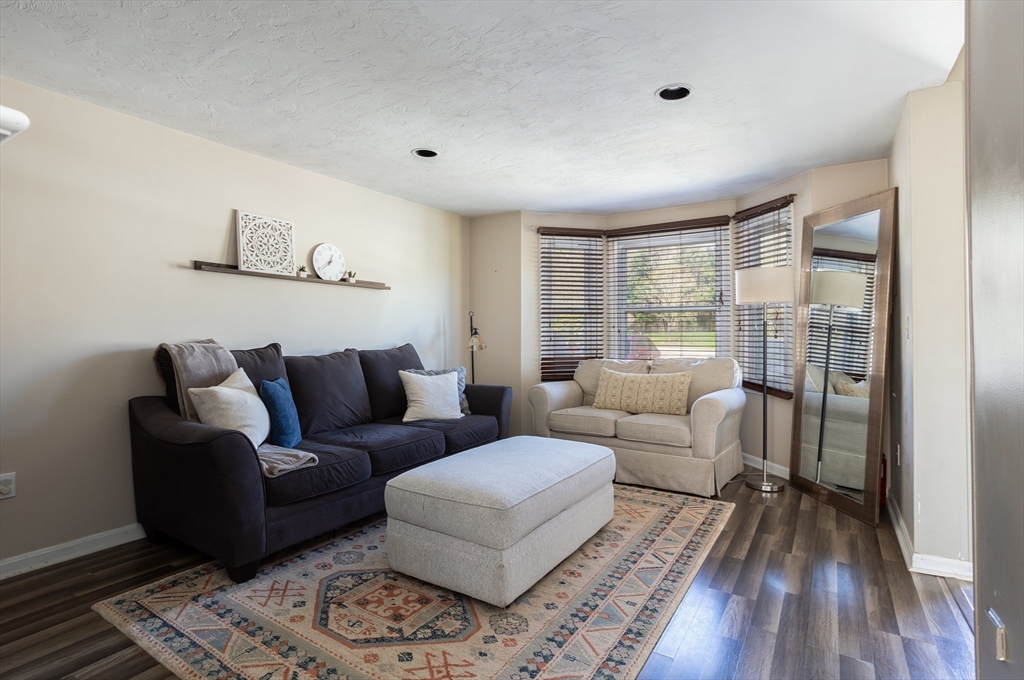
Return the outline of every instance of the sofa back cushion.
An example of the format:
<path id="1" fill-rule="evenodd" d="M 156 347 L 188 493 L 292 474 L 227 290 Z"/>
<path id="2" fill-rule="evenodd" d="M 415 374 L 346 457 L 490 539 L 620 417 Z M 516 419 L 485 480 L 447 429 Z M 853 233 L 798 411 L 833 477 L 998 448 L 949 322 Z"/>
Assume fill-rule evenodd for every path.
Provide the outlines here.
<path id="1" fill-rule="evenodd" d="M 602 367 L 619 373 L 648 374 L 648 360 L 589 359 L 581 361 L 574 375 L 574 379 L 582 388 L 584 395 L 584 405 L 588 406 L 593 405 L 600 381 Z"/>
<path id="2" fill-rule="evenodd" d="M 245 350 L 232 350 L 231 352 L 240 368 L 244 369 L 247 376 L 257 389 L 264 380 L 272 382 L 280 378 L 287 378 L 287 372 L 282 353 L 280 343 L 272 343 L 265 347 Z"/>
<path id="3" fill-rule="evenodd" d="M 404 386 L 398 374 L 400 370 L 423 369 L 423 365 L 413 345 L 406 344 L 396 348 L 381 350 L 362 350 L 357 353 L 365 379 L 373 421 L 378 421 L 403 415 L 408 407 Z"/>
<path id="4" fill-rule="evenodd" d="M 371 416 L 370 402 L 357 350 L 350 349 L 342 352 L 319 356 L 286 356 L 284 360 L 287 371 L 287 377 L 298 414 L 303 437 L 322 432 L 368 423 Z"/>
<path id="5" fill-rule="evenodd" d="M 687 399 L 687 410 L 692 410 L 693 403 L 702 396 L 719 390 L 739 387 L 742 383 L 742 372 L 737 362 L 731 357 L 714 357 L 705 359 L 683 358 L 653 359 L 651 365 L 651 374 L 664 374 L 692 372 Z"/>

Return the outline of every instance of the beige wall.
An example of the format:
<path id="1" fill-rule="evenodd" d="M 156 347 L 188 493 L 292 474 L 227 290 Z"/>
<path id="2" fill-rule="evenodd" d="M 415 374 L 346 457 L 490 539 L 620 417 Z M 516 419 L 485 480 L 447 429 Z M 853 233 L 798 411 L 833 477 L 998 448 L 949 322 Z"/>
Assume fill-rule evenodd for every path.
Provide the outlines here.
<path id="1" fill-rule="evenodd" d="M 288 354 L 328 352 L 348 347 L 373 348 L 413 342 L 429 367 L 466 363 L 468 221 L 454 215 L 318 175 L 4 78 L 0 83 L 3 104 L 26 112 L 32 127 L 1 148 L 0 173 L 0 472 L 17 472 L 17 497 L 0 501 L 0 557 L 5 558 L 135 523 L 126 406 L 128 398 L 162 391 L 151 357 L 157 343 L 213 337 L 230 347 L 255 347 L 279 340 Z M 290 219 L 296 226 L 296 252 L 303 263 L 316 243 L 336 243 L 361 278 L 388 282 L 391 292 L 341 288 L 192 271 L 192 259 L 235 262 L 234 208 Z"/>
<path id="2" fill-rule="evenodd" d="M 878 160 L 813 169 L 740 198 L 736 202 L 738 211 L 790 194 L 796 194 L 793 205 L 794 251 L 794 266 L 801 261 L 803 217 L 851 200 L 886 190 L 888 186 L 887 160 Z M 769 396 L 769 462 L 789 469 L 793 419 L 792 401 Z M 747 391 L 748 400 L 741 426 L 741 444 L 744 452 L 760 458 L 762 448 L 762 398 L 760 393 Z M 794 280 L 794 297 L 797 291 L 798 282 Z"/>
<path id="3" fill-rule="evenodd" d="M 890 183 L 899 188 L 899 311 L 895 320 L 899 331 L 902 395 L 900 414 L 900 454 L 898 464 L 893 466 L 890 490 L 914 554 L 962 562 L 971 562 L 969 401 L 969 365 L 967 295 L 963 71 L 959 60 L 946 84 L 909 94 L 892 146 Z"/>
<path id="4" fill-rule="evenodd" d="M 521 323 L 520 212 L 511 212 L 470 219 L 471 282 L 470 307 L 475 314 L 474 321 L 488 349 L 476 353 L 476 383 L 508 385 L 513 387 L 513 403 L 510 430 L 511 435 L 522 434 L 520 422 L 525 396 L 520 388 L 520 357 L 522 342 Z"/>

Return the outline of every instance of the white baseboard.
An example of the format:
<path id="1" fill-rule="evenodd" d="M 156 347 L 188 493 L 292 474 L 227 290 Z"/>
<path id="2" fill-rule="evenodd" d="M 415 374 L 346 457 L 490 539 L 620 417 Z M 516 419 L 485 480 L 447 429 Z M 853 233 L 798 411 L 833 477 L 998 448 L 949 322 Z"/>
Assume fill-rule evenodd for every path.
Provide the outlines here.
<path id="1" fill-rule="evenodd" d="M 966 561 L 915 552 L 904 522 L 897 505 L 890 499 L 886 504 L 893 523 L 898 542 L 906 564 L 909 570 L 913 572 L 943 577 L 948 577 L 973 582 L 973 563 Z"/>
<path id="2" fill-rule="evenodd" d="M 769 473 L 788 480 L 790 475 L 789 468 L 775 463 L 769 460 L 767 463 Z M 743 462 L 747 465 L 754 467 L 760 470 L 762 467 L 762 456 L 754 456 L 743 452 Z"/>
<path id="3" fill-rule="evenodd" d="M 12 576 L 116 546 L 145 537 L 144 529 L 138 523 L 95 534 L 45 548 L 0 560 L 0 580 Z"/>

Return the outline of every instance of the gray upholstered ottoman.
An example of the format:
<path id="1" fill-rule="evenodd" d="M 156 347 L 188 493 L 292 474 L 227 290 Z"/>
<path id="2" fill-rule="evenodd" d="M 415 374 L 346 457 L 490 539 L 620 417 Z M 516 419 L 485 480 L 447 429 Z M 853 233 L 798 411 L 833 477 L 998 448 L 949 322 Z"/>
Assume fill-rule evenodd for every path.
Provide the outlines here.
<path id="1" fill-rule="evenodd" d="M 505 608 L 612 519 L 614 506 L 612 481 L 616 470 L 613 452 L 606 447 L 572 441 L 537 437 L 514 437 L 476 448 L 418 467 L 388 481 L 385 494 L 388 517 L 387 554 L 391 569 Z"/>

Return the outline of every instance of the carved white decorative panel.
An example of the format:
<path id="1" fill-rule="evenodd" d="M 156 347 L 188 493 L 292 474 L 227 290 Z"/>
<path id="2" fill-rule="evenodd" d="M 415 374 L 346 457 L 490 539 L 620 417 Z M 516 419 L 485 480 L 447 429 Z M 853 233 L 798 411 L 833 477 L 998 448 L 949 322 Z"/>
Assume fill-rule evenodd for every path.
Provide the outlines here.
<path id="1" fill-rule="evenodd" d="M 239 269 L 245 271 L 258 271 L 291 275 L 295 274 L 293 236 L 294 232 L 293 224 L 283 220 L 244 212 L 236 210 Z"/>

